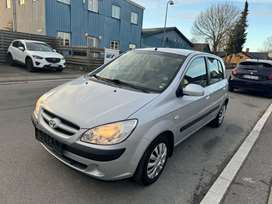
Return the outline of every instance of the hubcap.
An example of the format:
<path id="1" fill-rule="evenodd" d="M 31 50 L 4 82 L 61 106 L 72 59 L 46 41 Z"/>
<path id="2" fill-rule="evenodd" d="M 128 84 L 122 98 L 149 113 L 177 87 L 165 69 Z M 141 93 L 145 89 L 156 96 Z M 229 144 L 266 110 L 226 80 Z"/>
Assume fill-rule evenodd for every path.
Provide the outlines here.
<path id="1" fill-rule="evenodd" d="M 224 105 L 221 109 L 219 113 L 219 122 L 220 124 L 224 122 L 223 121 L 225 116 L 226 109 L 226 106 Z"/>
<path id="2" fill-rule="evenodd" d="M 159 174 L 162 170 L 165 164 L 167 156 L 167 147 L 165 143 L 159 143 L 154 149 L 150 156 L 149 161 L 147 167 L 147 175 L 150 179 L 154 179 L 155 177 L 159 175 Z"/>

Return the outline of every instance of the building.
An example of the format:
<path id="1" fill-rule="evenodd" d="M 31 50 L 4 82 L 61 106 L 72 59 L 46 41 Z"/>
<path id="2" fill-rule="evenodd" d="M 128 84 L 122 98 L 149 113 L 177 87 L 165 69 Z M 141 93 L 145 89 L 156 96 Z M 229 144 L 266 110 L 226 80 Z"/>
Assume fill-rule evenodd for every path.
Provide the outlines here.
<path id="1" fill-rule="evenodd" d="M 143 16 L 144 8 L 138 4 L 130 0 L 17 0 L 16 13 L 17 31 L 31 33 L 48 35 L 49 36 L 62 38 L 62 44 L 68 46 L 68 45 L 77 46 L 91 46 L 91 47 L 119 49 L 123 51 L 131 48 L 140 47 Z M 12 0 L 0 0 L 0 29 L 12 29 L 12 12 L 13 14 Z"/>
<path id="2" fill-rule="evenodd" d="M 268 60 L 272 60 L 272 59 L 268 52 L 241 52 L 237 54 L 233 54 L 227 55 L 223 58 L 226 64 L 230 65 L 234 65 L 238 64 L 242 61 L 249 59 L 253 59 Z"/>
<path id="3" fill-rule="evenodd" d="M 189 40 L 175 27 L 167 27 L 165 30 L 165 47 L 174 48 L 188 49 L 192 49 L 193 45 L 190 40 Z M 145 48 L 148 47 L 162 47 L 164 35 L 164 28 L 146 28 L 148 29 L 143 29 L 142 34 L 141 47 Z"/>
<path id="4" fill-rule="evenodd" d="M 193 49 L 197 51 L 211 53 L 211 51 L 210 47 L 208 43 L 193 43 Z"/>

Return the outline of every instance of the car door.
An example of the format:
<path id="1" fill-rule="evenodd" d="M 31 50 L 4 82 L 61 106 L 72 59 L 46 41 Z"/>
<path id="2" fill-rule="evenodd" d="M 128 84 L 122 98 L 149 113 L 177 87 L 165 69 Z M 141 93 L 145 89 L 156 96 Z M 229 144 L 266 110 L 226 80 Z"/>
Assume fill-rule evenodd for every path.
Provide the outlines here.
<path id="1" fill-rule="evenodd" d="M 218 110 L 213 113 L 213 117 L 215 117 L 220 107 L 223 103 L 226 97 L 228 83 L 226 78 L 225 75 L 225 71 L 222 64 L 218 59 L 211 57 L 206 57 L 207 65 L 208 68 L 209 84 L 206 88 L 208 97 L 209 97 L 209 109 L 214 110 Z"/>
<path id="2" fill-rule="evenodd" d="M 184 75 L 179 85 L 184 88 L 190 84 L 196 84 L 201 86 L 204 88 L 205 92 L 203 96 L 192 96 L 184 95 L 176 100 L 177 101 L 179 108 L 176 113 L 176 118 L 174 119 L 180 118 L 177 121 L 177 127 L 179 132 L 178 137 L 176 142 L 179 143 L 187 137 L 198 130 L 205 125 L 205 119 L 209 113 L 209 100 L 208 96 L 206 92 L 206 88 L 208 84 L 208 75 L 205 58 L 204 56 L 200 56 L 195 58 L 191 61 L 187 67 Z"/>
<path id="3" fill-rule="evenodd" d="M 26 52 L 25 51 L 26 49 L 24 44 L 20 41 L 18 41 L 18 45 L 17 52 L 18 50 L 17 58 L 18 56 L 18 61 L 22 63 L 25 63 L 25 59 L 26 55 L 25 57 L 26 53 L 25 55 Z M 23 48 L 23 50 L 18 49 L 20 48 Z"/>
<path id="4" fill-rule="evenodd" d="M 18 55 L 19 55 L 18 44 L 19 41 L 14 41 L 11 46 L 10 48 L 13 59 L 14 60 L 18 61 L 19 60 Z"/>

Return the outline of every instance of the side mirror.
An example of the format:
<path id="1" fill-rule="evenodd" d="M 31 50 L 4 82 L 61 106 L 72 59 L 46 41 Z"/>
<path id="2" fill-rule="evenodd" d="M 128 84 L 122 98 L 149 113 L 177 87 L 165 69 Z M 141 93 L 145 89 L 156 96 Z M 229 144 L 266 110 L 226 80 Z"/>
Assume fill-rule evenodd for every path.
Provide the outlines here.
<path id="1" fill-rule="evenodd" d="M 57 52 L 56 49 L 53 49 L 53 52 Z"/>
<path id="2" fill-rule="evenodd" d="M 23 47 L 18 47 L 19 50 L 23 52 L 25 51 L 25 48 Z"/>
<path id="3" fill-rule="evenodd" d="M 205 91 L 203 87 L 199 85 L 195 84 L 188 84 L 183 90 L 183 94 L 189 96 L 203 96 L 205 95 Z"/>

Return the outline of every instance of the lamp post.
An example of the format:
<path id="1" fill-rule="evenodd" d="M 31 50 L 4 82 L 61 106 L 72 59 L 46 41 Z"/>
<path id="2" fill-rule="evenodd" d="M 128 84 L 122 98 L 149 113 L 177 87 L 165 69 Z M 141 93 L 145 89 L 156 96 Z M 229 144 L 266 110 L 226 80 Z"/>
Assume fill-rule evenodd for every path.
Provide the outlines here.
<path id="1" fill-rule="evenodd" d="M 163 41 L 162 47 L 165 47 L 166 33 L 166 29 L 168 14 L 168 9 L 169 5 L 174 5 L 174 1 L 172 0 L 168 0 L 167 2 L 166 9 L 165 22 L 164 26 Z"/>
<path id="2" fill-rule="evenodd" d="M 12 17 L 13 29 L 12 27 L 13 32 L 16 32 L 17 30 L 17 14 L 16 10 L 17 8 L 17 4 L 16 0 L 12 0 L 12 6 L 13 12 L 12 13 Z"/>

